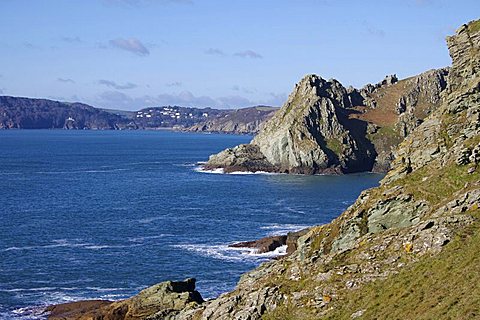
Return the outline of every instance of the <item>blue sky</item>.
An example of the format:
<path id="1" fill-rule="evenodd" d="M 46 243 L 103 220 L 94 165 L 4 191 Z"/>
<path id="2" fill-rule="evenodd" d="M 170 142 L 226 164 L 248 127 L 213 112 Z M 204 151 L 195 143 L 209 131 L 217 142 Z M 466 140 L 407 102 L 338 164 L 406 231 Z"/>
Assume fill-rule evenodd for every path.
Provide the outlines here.
<path id="1" fill-rule="evenodd" d="M 357 87 L 380 81 L 387 74 L 396 73 L 401 79 L 430 69 L 451 65 L 444 39 L 463 23 L 479 18 L 480 1 L 414 0 L 352 1 L 332 0 L 231 0 L 43 0 L 0 0 L 0 94 L 46 98 L 68 101 L 78 101 L 106 108 L 133 110 L 146 106 L 174 104 L 186 106 L 233 108 L 258 104 L 281 105 L 296 83 L 306 74 L 315 73 L 325 78 L 336 78 L 344 84 Z"/>

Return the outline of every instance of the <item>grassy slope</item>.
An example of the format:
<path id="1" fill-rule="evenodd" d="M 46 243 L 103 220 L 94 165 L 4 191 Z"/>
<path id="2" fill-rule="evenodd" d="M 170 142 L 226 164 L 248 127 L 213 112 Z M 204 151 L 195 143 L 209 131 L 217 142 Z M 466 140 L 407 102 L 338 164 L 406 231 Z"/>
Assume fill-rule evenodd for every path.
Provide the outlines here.
<path id="1" fill-rule="evenodd" d="M 376 281 L 346 295 L 338 305 L 334 305 L 333 310 L 325 319 L 351 319 L 352 314 L 361 310 L 365 310 L 361 319 L 471 319 L 480 318 L 480 256 L 478 252 L 480 245 L 479 221 L 459 232 L 454 240 L 438 255 L 424 258 L 418 262 L 385 280 Z M 475 208 L 468 213 L 480 218 L 480 210 Z"/>

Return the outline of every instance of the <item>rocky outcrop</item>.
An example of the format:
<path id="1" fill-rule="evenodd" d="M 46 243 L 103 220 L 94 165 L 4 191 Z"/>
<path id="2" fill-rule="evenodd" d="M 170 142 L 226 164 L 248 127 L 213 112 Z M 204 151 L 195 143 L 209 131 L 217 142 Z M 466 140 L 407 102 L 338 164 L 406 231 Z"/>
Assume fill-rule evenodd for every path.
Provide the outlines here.
<path id="1" fill-rule="evenodd" d="M 211 157 L 207 164 L 207 168 L 224 168 L 226 172 L 231 171 L 230 167 L 235 167 L 235 171 L 268 171 L 309 174 L 324 173 L 346 173 L 364 171 L 386 172 L 390 168 L 390 164 L 394 157 L 392 150 L 430 114 L 440 106 L 442 93 L 447 87 L 448 68 L 431 70 L 411 78 L 400 80 L 394 75 L 387 76 L 384 80 L 375 85 L 368 84 L 360 90 L 350 87 L 346 89 L 336 80 L 327 81 L 315 75 L 307 76 L 299 82 L 283 107 L 268 121 L 249 145 L 259 151 L 255 153 L 255 159 L 264 158 L 266 162 L 264 168 L 260 168 L 256 165 L 251 167 L 245 153 L 237 149 L 229 149 Z M 232 153 L 239 153 L 242 158 L 237 160 L 232 157 Z M 246 164 L 239 167 L 239 163 Z"/>
<path id="2" fill-rule="evenodd" d="M 310 174 L 328 172 L 350 172 L 367 171 L 372 168 L 375 155 L 372 145 L 365 138 L 366 125 L 358 124 L 348 118 L 348 108 L 352 106 L 347 91 L 337 80 L 327 81 L 315 75 L 310 75 L 301 80 L 284 105 L 265 125 L 258 135 L 250 142 L 250 148 L 258 150 L 255 157 L 265 159 L 268 163 L 259 171 L 271 171 L 291 173 L 305 173 Z M 231 156 L 233 149 L 229 149 L 217 155 L 212 156 L 207 164 L 208 167 L 222 167 L 227 169 L 238 164 Z M 253 171 L 257 170 L 247 165 L 240 168 L 245 171 Z M 247 159 L 241 162 L 248 164 Z"/>
<path id="3" fill-rule="evenodd" d="M 195 279 L 188 279 L 180 282 L 169 281 L 158 284 L 143 290 L 137 295 L 129 299 L 115 302 L 103 301 L 87 301 L 70 303 L 58 305 L 47 308 L 49 315 L 49 319 L 55 320 L 60 319 L 76 319 L 80 320 L 93 319 L 111 320 L 172 319 L 181 311 L 186 312 L 204 302 L 200 294 L 195 289 Z"/>
<path id="4" fill-rule="evenodd" d="M 257 240 L 241 242 L 235 243 L 228 246 L 236 248 L 251 248 L 255 249 L 255 253 L 259 254 L 273 251 L 278 248 L 282 246 L 287 246 L 286 253 L 289 254 L 293 253 L 297 248 L 297 243 L 299 238 L 309 232 L 309 227 L 298 231 L 290 232 L 285 235 L 270 236 L 262 238 Z"/>
<path id="5" fill-rule="evenodd" d="M 258 133 L 263 123 L 267 120 L 271 118 L 278 109 L 264 106 L 258 106 L 254 107 L 226 111 L 220 115 L 197 124 L 187 129 L 188 131 L 199 132 L 218 132 L 225 133 L 248 134 L 253 134 Z"/>
<path id="6" fill-rule="evenodd" d="M 409 80 L 408 85 L 411 87 L 401 96 L 396 104 L 396 110 L 399 116 L 396 127 L 403 139 L 424 121 L 424 119 L 436 109 L 441 101 L 441 93 L 446 89 L 447 85 L 448 67 L 443 69 L 431 70 Z"/>
<path id="7" fill-rule="evenodd" d="M 266 237 L 256 240 L 241 242 L 236 243 L 229 245 L 229 247 L 238 248 L 248 248 L 255 249 L 255 254 L 260 254 L 270 252 L 282 246 L 286 245 L 287 241 L 287 235 L 282 235 L 280 236 L 272 236 Z"/>
<path id="8" fill-rule="evenodd" d="M 379 286 L 387 279 L 398 276 L 415 277 L 407 271 L 420 264 L 426 269 L 425 274 L 435 274 L 430 258 L 450 249 L 452 242 L 453 254 L 461 256 L 462 241 L 467 241 L 480 227 L 476 217 L 480 217 L 480 190 L 477 154 L 480 149 L 480 74 L 477 68 L 480 57 L 478 37 L 480 30 L 473 33 L 468 26 L 462 26 L 454 37 L 448 39 L 453 64 L 449 74 L 448 87 L 439 107 L 428 115 L 407 137 L 398 147 L 392 169 L 382 181 L 380 187 L 365 191 L 350 208 L 330 224 L 313 228 L 297 240 L 297 249 L 289 256 L 279 261 L 269 262 L 242 276 L 236 289 L 200 307 L 198 319 L 297 319 L 346 318 L 339 315 L 353 303 L 348 297 L 359 292 L 358 297 L 373 281 Z M 364 309 L 354 309 L 348 314 L 357 317 L 378 311 L 383 302 L 378 295 L 371 295 L 375 300 L 357 302 Z M 462 304 L 445 305 L 448 310 L 454 308 L 457 316 L 468 318 L 469 310 L 462 310 Z M 407 306 L 397 305 L 396 311 L 412 315 L 418 305 L 411 303 Z M 184 314 L 178 319 L 193 319 Z M 427 277 L 421 275 L 420 281 L 429 281 Z M 456 285 L 469 285 L 467 280 Z M 434 295 L 434 291 L 422 293 Z"/>
<path id="9" fill-rule="evenodd" d="M 426 318 L 425 310 L 435 310 L 437 317 L 466 319 L 478 317 L 478 302 L 471 297 L 478 296 L 479 264 L 478 254 L 480 221 L 480 171 L 478 167 L 480 146 L 480 20 L 461 27 L 454 36 L 447 39 L 453 62 L 440 106 L 420 123 L 395 150 L 396 157 L 389 172 L 378 187 L 364 191 L 353 205 L 329 224 L 312 228 L 296 240 L 296 250 L 281 260 L 267 262 L 242 276 L 235 290 L 212 300 L 175 312 L 173 319 L 191 320 L 240 319 L 248 320 L 271 319 L 336 319 L 363 318 L 369 319 L 392 318 Z M 318 86 L 313 86 L 311 98 L 315 101 Z M 393 309 L 393 313 L 383 313 L 387 308 Z M 398 86 L 400 82 L 388 86 Z M 451 286 L 451 278 L 456 280 Z"/>

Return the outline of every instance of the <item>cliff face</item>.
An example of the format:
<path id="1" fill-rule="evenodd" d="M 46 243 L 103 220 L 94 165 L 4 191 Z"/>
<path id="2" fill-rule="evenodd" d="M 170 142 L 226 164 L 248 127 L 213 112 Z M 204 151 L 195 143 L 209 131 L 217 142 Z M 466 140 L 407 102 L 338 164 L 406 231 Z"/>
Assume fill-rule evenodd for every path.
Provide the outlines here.
<path id="1" fill-rule="evenodd" d="M 479 308 L 475 297 L 479 292 L 479 287 L 470 283 L 479 279 L 480 262 L 474 252 L 480 243 L 478 232 L 480 228 L 480 176 L 478 166 L 480 162 L 480 31 L 477 22 L 461 27 L 454 36 L 447 39 L 453 62 L 448 78 L 448 87 L 442 95 L 440 106 L 423 120 L 398 147 L 392 169 L 382 181 L 380 187 L 365 191 L 351 207 L 332 223 L 314 228 L 298 240 L 298 249 L 290 256 L 281 260 L 267 263 L 242 277 L 235 291 L 226 294 L 198 309 L 196 316 L 200 319 L 270 319 L 411 318 L 424 317 L 427 311 L 429 317 L 468 318 L 478 316 Z M 185 313 L 179 319 L 194 319 Z M 465 267 L 471 271 L 465 278 Z M 455 279 L 456 283 L 451 284 L 449 279 Z M 382 296 L 379 292 L 391 293 Z"/>
<path id="2" fill-rule="evenodd" d="M 250 144 L 228 149 L 216 155 L 211 156 L 206 166 L 208 168 L 223 168 L 227 171 L 268 171 L 311 174 L 320 173 L 344 173 L 364 171 L 387 171 L 393 158 L 392 150 L 431 113 L 439 106 L 441 93 L 447 88 L 446 80 L 448 69 L 430 70 L 418 76 L 399 81 L 394 75 L 388 76 L 381 82 L 375 85 L 368 85 L 361 89 L 345 88 L 336 80 L 327 81 L 316 75 L 308 75 L 299 82 L 283 107 L 267 122 Z M 257 159 L 262 159 L 263 166 Z"/>

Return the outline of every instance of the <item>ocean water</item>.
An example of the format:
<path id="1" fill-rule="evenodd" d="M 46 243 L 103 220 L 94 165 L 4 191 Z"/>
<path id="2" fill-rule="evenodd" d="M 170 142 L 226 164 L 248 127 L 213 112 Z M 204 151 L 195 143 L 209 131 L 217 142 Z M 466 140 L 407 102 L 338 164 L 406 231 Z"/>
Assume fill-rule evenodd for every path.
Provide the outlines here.
<path id="1" fill-rule="evenodd" d="M 377 185 L 382 176 L 375 174 L 357 174 L 345 176 L 316 176 L 253 174 L 215 174 L 198 171 L 198 162 L 207 160 L 210 154 L 250 140 L 251 136 L 182 133 L 165 131 L 0 131 L 0 319 L 42 319 L 39 310 L 46 305 L 85 299 L 119 299 L 129 297 L 145 287 L 166 280 L 181 280 L 191 276 L 197 278 L 197 288 L 206 299 L 224 292 L 233 289 L 241 274 L 270 258 L 273 254 L 257 255 L 247 250 L 227 248 L 228 244 L 301 229 L 311 225 L 328 223 L 350 205 L 363 190 Z"/>

